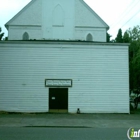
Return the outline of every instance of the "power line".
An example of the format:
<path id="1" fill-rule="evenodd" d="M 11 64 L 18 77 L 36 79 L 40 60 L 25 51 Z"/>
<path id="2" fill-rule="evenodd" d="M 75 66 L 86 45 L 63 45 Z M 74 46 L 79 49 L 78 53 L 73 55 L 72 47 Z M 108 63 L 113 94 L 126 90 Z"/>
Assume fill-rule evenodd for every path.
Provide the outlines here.
<path id="1" fill-rule="evenodd" d="M 121 26 L 121 28 L 125 26 L 123 25 L 125 25 L 135 17 L 140 11 L 140 8 L 139 11 L 132 16 L 128 21 Z"/>
<path id="2" fill-rule="evenodd" d="M 116 23 L 111 27 L 113 27 L 117 26 L 118 23 L 121 22 L 121 21 L 126 15 L 132 11 L 132 10 L 140 1 L 138 0 L 136 4 L 135 2 L 135 6 L 134 4 L 133 7 L 130 8 L 128 12 L 127 11 L 126 9 L 127 14 L 126 12 L 125 15 L 121 17 L 121 19 Z M 132 1 L 132 3 L 133 3 L 133 2 Z"/>
<path id="3" fill-rule="evenodd" d="M 120 27 L 118 28 L 122 28 L 123 27 L 135 17 L 140 11 L 139 9 L 136 13 L 131 16 L 131 18 L 130 18 Z M 113 32 L 113 35 L 116 31 L 116 28 Z M 139 3 L 139 2 L 138 1 L 138 3 Z M 116 26 L 115 25 L 115 27 L 116 27 Z"/>
<path id="4" fill-rule="evenodd" d="M 121 29 L 123 27 L 130 21 L 139 13 L 140 13 L 140 8 L 131 18 L 120 27 Z M 114 33 L 116 32 L 115 30 Z"/>
<path id="5" fill-rule="evenodd" d="M 133 1 L 127 7 L 124 11 L 121 16 L 120 19 L 122 19 L 126 15 L 126 13 L 129 10 L 130 11 L 130 9 L 132 9 L 132 6 L 135 1 Z M 111 26 L 114 26 L 116 23 L 113 23 Z M 117 23 L 118 23 L 119 21 Z M 131 6 L 130 5 L 131 5 Z M 131 8 L 130 7 L 131 7 Z M 130 9 L 129 8 L 130 8 Z"/>

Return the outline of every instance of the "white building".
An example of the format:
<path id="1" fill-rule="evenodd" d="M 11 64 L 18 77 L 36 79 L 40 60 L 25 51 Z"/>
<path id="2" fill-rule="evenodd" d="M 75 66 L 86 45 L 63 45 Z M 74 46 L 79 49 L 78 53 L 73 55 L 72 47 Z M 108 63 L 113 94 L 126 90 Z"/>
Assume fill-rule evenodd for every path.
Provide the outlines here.
<path id="1" fill-rule="evenodd" d="M 13 18 L 7 23 L 6 22 L 6 27 L 8 30 L 9 34 L 8 36 L 9 40 L 15 40 L 32 39 L 36 39 L 43 40 L 41 39 L 54 40 L 86 40 L 95 41 L 106 42 L 106 33 L 109 28 L 109 27 L 91 8 L 82 0 L 33 0 L 23 9 Z"/>
<path id="2" fill-rule="evenodd" d="M 41 112 L 58 111 L 62 110 L 71 113 L 76 113 L 78 108 L 80 109 L 81 113 L 129 113 L 129 76 L 128 53 L 128 44 L 123 44 L 105 43 L 106 39 L 106 32 L 108 27 L 85 3 L 81 0 L 32 0 L 25 8 L 6 24 L 9 32 L 9 37 L 10 41 L 1 41 L 0 44 L 0 111 L 19 112 Z M 36 39 L 36 41 L 20 41 L 23 39 Z M 93 42 L 81 41 L 76 41 L 79 40 L 89 40 Z M 57 17 L 61 14 L 60 18 Z M 42 40 L 43 37 L 45 41 Z"/>

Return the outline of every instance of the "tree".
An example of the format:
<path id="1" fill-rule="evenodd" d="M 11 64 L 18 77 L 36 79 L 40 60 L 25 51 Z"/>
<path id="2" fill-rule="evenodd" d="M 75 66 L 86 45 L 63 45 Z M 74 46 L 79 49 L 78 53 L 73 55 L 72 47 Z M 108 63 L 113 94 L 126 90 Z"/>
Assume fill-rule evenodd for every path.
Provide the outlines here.
<path id="1" fill-rule="evenodd" d="M 140 48 L 140 27 L 138 26 L 133 26 L 135 27 L 131 29 L 130 27 L 126 32 L 128 33 L 129 37 L 129 43 L 131 43 L 129 49 L 129 55 L 130 61 L 133 59 L 139 50 Z M 125 40 L 127 40 L 126 38 Z"/>
<path id="2" fill-rule="evenodd" d="M 115 38 L 115 42 L 118 43 L 123 43 L 122 30 L 120 28 L 118 31 L 117 37 Z"/>
<path id="3" fill-rule="evenodd" d="M 118 31 L 117 37 L 115 38 L 115 42 L 118 43 L 130 43 L 129 50 L 129 63 L 130 79 L 130 90 L 133 91 L 139 91 L 139 95 L 140 93 L 140 26 L 135 26 L 131 29 L 130 27 L 129 29 L 125 31 L 124 35 L 122 37 L 122 31 L 120 28 Z"/>
<path id="4" fill-rule="evenodd" d="M 0 26 L 0 39 L 1 41 L 4 35 L 4 33 L 2 33 L 1 34 L 2 30 Z"/>
<path id="5" fill-rule="evenodd" d="M 123 37 L 125 43 L 126 43 L 130 42 L 129 51 L 129 61 L 130 77 L 130 89 L 134 91 L 137 91 L 140 87 L 140 28 L 139 26 L 135 26 L 135 27 L 131 29 L 130 27 L 125 33 Z"/>
<path id="6" fill-rule="evenodd" d="M 128 31 L 125 31 L 123 38 L 123 43 L 130 43 L 131 41 L 131 37 L 130 39 Z"/>
<path id="7" fill-rule="evenodd" d="M 131 79 L 130 84 L 130 88 L 134 90 L 135 88 L 135 90 L 140 88 L 140 48 L 135 55 L 134 55 L 132 60 L 131 58 L 130 65 L 130 81 Z"/>
<path id="8" fill-rule="evenodd" d="M 133 29 L 129 28 L 127 31 L 127 32 L 129 35 L 132 41 L 135 41 L 140 40 L 140 26 L 134 26 L 134 28 Z"/>

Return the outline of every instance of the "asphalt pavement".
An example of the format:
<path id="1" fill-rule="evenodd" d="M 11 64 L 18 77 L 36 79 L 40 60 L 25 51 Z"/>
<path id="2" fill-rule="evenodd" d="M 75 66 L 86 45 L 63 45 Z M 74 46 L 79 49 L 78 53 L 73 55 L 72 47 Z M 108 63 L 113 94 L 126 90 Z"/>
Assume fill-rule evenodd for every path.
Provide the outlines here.
<path id="1" fill-rule="evenodd" d="M 68 127 L 95 128 L 131 128 L 129 127 L 139 128 L 140 130 L 140 114 L 0 114 L 0 127 Z"/>
<path id="2" fill-rule="evenodd" d="M 140 128 L 140 114 L 51 114 L 47 113 L 45 114 L 0 114 L 0 140 L 54 140 L 128 140 L 127 136 L 127 132 L 129 128 L 133 128 L 139 130 Z"/>
<path id="3" fill-rule="evenodd" d="M 128 140 L 127 135 L 127 129 L 119 128 L 112 128 L 114 129 L 108 128 L 37 128 L 39 127 L 33 128 L 35 127 L 25 128 L 26 127 L 18 128 L 17 127 L 9 128 L 6 127 L 2 128 L 0 126 L 0 139 L 3 140 Z"/>

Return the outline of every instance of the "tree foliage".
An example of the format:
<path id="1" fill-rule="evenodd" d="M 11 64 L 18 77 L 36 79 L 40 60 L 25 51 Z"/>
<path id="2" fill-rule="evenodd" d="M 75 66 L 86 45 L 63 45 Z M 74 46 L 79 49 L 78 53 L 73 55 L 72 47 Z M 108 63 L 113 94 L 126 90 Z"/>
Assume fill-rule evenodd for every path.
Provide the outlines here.
<path id="1" fill-rule="evenodd" d="M 131 90 L 139 89 L 140 87 L 140 48 L 138 51 L 133 57 L 130 62 L 130 86 Z"/>
<path id="2" fill-rule="evenodd" d="M 140 26 L 138 25 L 139 26 L 134 26 L 134 28 L 129 28 L 127 31 L 128 35 L 129 34 L 131 41 L 136 41 L 140 40 Z"/>
<path id="3" fill-rule="evenodd" d="M 119 29 L 118 32 L 116 39 L 115 37 L 115 42 L 118 43 L 123 43 L 123 42 L 122 29 Z"/>
<path id="4" fill-rule="evenodd" d="M 0 39 L 1 41 L 4 35 L 4 33 L 2 33 L 1 34 L 2 30 L 0 26 Z"/>
<path id="5" fill-rule="evenodd" d="M 122 30 L 120 29 L 119 28 L 117 36 L 114 41 L 116 43 L 130 43 L 129 50 L 129 63 L 130 79 L 130 90 L 137 91 L 137 92 L 135 93 L 140 94 L 140 26 L 135 26 L 132 28 L 130 28 L 124 32 L 124 35 L 122 35 Z"/>
<path id="6" fill-rule="evenodd" d="M 131 41 L 128 31 L 125 31 L 123 38 L 123 43 L 130 43 Z"/>
<path id="7" fill-rule="evenodd" d="M 140 88 L 140 28 L 139 26 L 135 26 L 135 27 L 131 29 L 130 27 L 124 34 L 123 39 L 124 44 L 125 43 L 130 43 L 129 52 L 129 60 L 130 76 L 130 89 L 134 91 L 135 90 Z"/>

